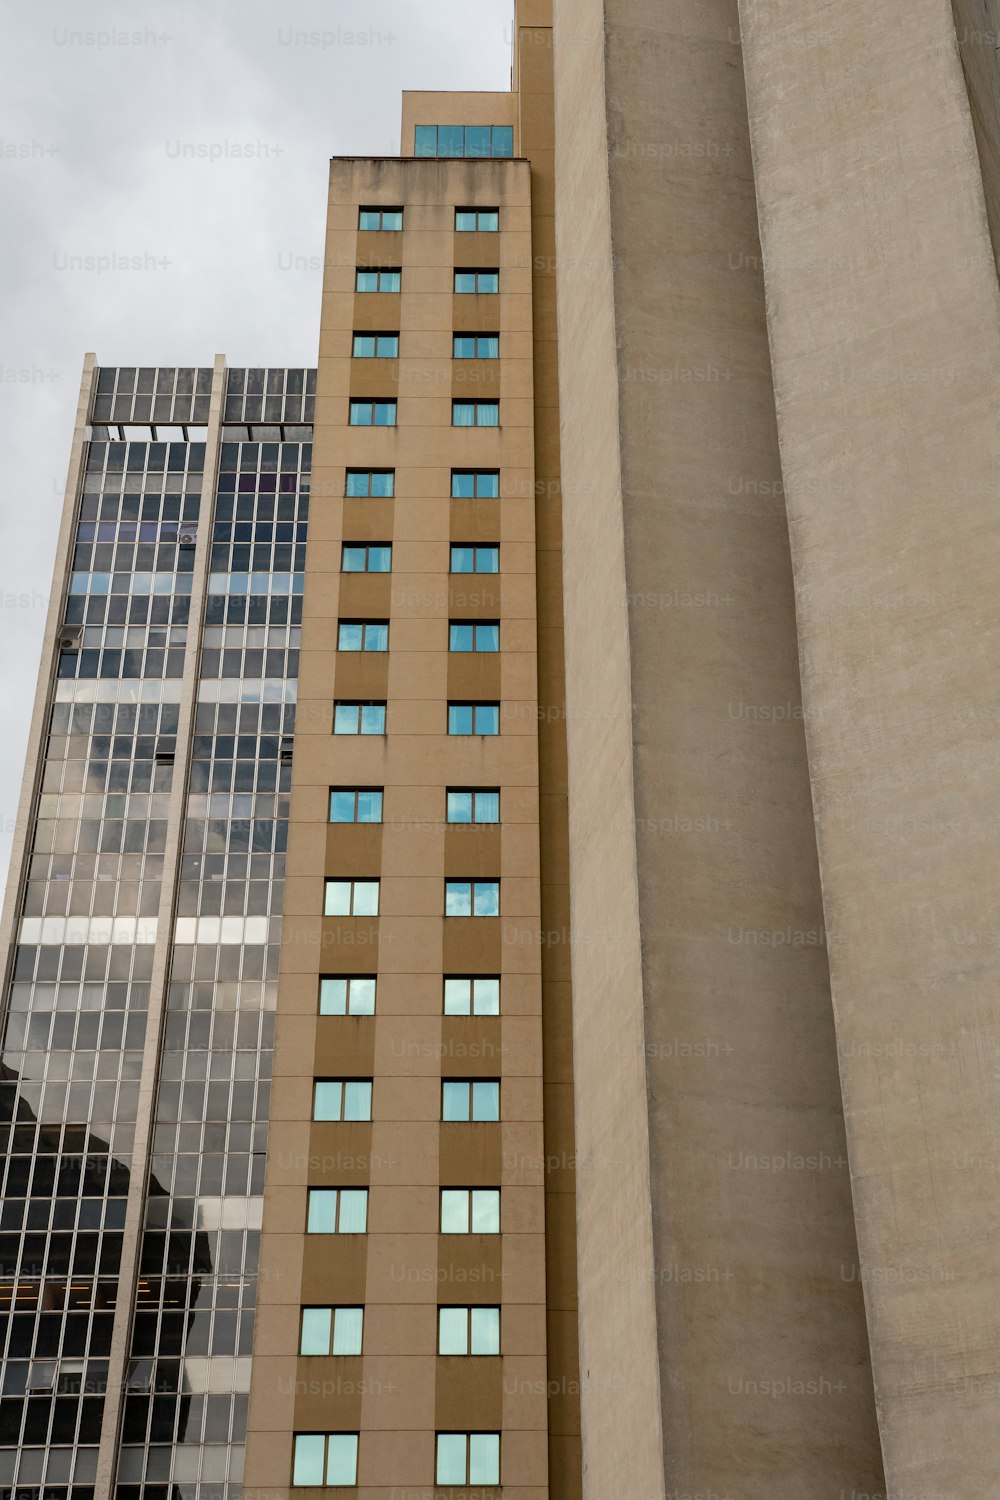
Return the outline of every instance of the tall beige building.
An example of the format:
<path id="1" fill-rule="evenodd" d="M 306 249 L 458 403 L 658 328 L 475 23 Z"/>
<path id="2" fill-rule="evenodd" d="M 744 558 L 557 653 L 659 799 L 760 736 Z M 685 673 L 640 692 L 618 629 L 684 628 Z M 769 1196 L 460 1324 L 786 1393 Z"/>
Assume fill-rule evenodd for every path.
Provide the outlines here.
<path id="1" fill-rule="evenodd" d="M 332 160 L 318 370 L 106 367 L 87 357 L 3 932 L 0 1489 L 19 1500 L 267 1500 L 330 1489 L 380 1500 L 505 1495 L 525 1500 L 986 1500 L 1000 1482 L 993 1418 L 1000 1379 L 1000 1162 L 994 642 L 1000 391 L 998 6 L 875 0 L 863 9 L 684 0 L 518 0 L 510 92 L 406 94 L 399 157 Z"/>

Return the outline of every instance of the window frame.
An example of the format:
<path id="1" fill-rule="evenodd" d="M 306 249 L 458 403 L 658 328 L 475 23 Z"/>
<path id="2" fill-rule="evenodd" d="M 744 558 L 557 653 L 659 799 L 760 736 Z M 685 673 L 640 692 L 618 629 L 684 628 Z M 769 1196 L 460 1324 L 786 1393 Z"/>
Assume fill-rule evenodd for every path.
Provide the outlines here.
<path id="1" fill-rule="evenodd" d="M 352 359 L 368 359 L 379 360 L 399 358 L 399 331 L 377 331 L 355 330 L 352 336 Z M 358 340 L 369 339 L 374 342 L 374 351 L 370 354 L 359 353 L 357 348 Z M 393 352 L 384 354 L 379 347 L 383 340 L 393 340 L 395 345 Z"/>
<path id="2" fill-rule="evenodd" d="M 359 1357 L 364 1353 L 364 1304 L 321 1305 L 317 1304 L 307 1304 L 300 1308 L 299 1340 L 298 1357 L 307 1358 L 320 1358 L 331 1357 L 340 1358 Z M 307 1350 L 302 1347 L 305 1341 L 305 1320 L 308 1313 L 330 1313 L 327 1348 L 323 1350 Z M 360 1347 L 346 1351 L 336 1349 L 338 1314 L 360 1314 L 360 1337 L 357 1341 Z"/>
<path id="3" fill-rule="evenodd" d="M 328 824 L 332 826 L 374 826 L 381 825 L 383 820 L 384 787 L 330 787 L 329 794 Z M 351 797 L 354 815 L 352 818 L 333 818 L 333 801 L 335 797 Z M 378 817 L 359 817 L 362 797 L 377 798 Z"/>
<path id="4" fill-rule="evenodd" d="M 352 654 L 385 654 L 389 649 L 389 629 L 390 621 L 386 619 L 366 619 L 338 618 L 337 650 Z M 341 644 L 341 633 L 343 628 L 360 626 L 362 630 L 361 645 L 357 647 L 346 646 Z M 380 647 L 367 645 L 369 627 L 385 627 L 385 645 Z"/>
<path id="5" fill-rule="evenodd" d="M 369 1188 L 365 1186 L 361 1187 L 310 1187 L 307 1190 L 306 1235 L 314 1235 L 367 1234 Z M 364 1227 L 360 1229 L 341 1229 L 343 1197 L 344 1193 L 356 1194 L 363 1198 L 363 1211 Z M 319 1195 L 335 1195 L 332 1229 L 309 1227 L 313 1217 L 312 1211 L 314 1203 L 319 1204 Z"/>
<path id="6" fill-rule="evenodd" d="M 451 490 L 450 499 L 500 500 L 500 469 L 491 469 L 471 470 L 460 468 L 451 470 Z M 471 475 L 473 483 L 473 495 L 461 495 L 455 493 L 456 482 Z M 480 494 L 479 490 L 480 480 L 495 479 L 496 483 L 496 494 Z"/>
<path id="7" fill-rule="evenodd" d="M 499 344 L 500 340 L 500 332 L 453 332 L 453 347 L 452 356 L 453 360 L 466 361 L 485 360 L 490 361 L 499 360 L 500 356 Z M 471 340 L 475 346 L 473 354 L 465 354 L 458 351 L 459 340 Z M 480 347 L 481 343 L 488 340 L 496 344 L 496 353 L 482 353 Z"/>
<path id="8" fill-rule="evenodd" d="M 356 266 L 355 294 L 366 295 L 375 294 L 398 295 L 401 291 L 401 267 L 389 266 L 382 267 L 370 266 Z M 374 287 L 365 287 L 361 285 L 362 276 L 376 275 L 377 283 Z M 398 278 L 395 286 L 383 286 L 382 281 L 385 276 Z"/>
<path id="9" fill-rule="evenodd" d="M 441 1358 L 493 1358 L 502 1356 L 502 1306 L 497 1304 L 438 1304 L 437 1343 L 437 1355 Z M 465 1314 L 465 1352 L 460 1352 L 442 1350 L 442 1314 Z M 496 1334 L 496 1348 L 487 1350 L 473 1348 L 474 1336 L 473 1327 L 475 1321 L 474 1314 L 478 1312 L 495 1314 Z"/>
<path id="10" fill-rule="evenodd" d="M 467 267 L 453 267 L 453 296 L 491 296 L 500 294 L 500 267 Z M 474 283 L 471 287 L 458 285 L 461 277 L 473 277 Z M 484 285 L 480 284 L 489 277 L 496 281 L 494 285 Z"/>
<path id="11" fill-rule="evenodd" d="M 450 827 L 499 827 L 502 821 L 500 807 L 501 787 L 456 787 L 448 786 L 445 791 L 446 804 L 445 811 L 445 822 Z M 476 815 L 478 811 L 478 799 L 481 795 L 496 798 L 496 818 L 481 818 Z M 451 798 L 460 796 L 469 798 L 470 817 L 466 818 L 451 817 Z"/>
<path id="12" fill-rule="evenodd" d="M 442 1004 L 442 1014 L 454 1016 L 500 1016 L 502 1012 L 502 976 L 498 974 L 494 975 L 475 975 L 447 974 L 443 977 Z M 476 985 L 481 984 L 496 984 L 496 1009 L 479 1009 L 477 1004 Z M 468 1009 L 455 1009 L 453 1004 L 449 1009 L 449 984 L 469 984 Z"/>
<path id="13" fill-rule="evenodd" d="M 447 1077 L 441 1079 L 441 1122 L 462 1124 L 471 1123 L 502 1123 L 501 1081 L 500 1077 L 492 1078 L 471 1077 L 453 1078 Z M 449 1098 L 461 1102 L 458 1090 L 466 1089 L 464 1114 L 448 1113 Z M 477 1098 L 495 1099 L 495 1113 L 476 1113 L 484 1107 L 481 1102 L 477 1103 Z"/>
<path id="14" fill-rule="evenodd" d="M 500 650 L 500 619 L 488 620 L 473 619 L 448 620 L 449 634 L 448 653 L 461 654 L 498 654 Z M 472 643 L 468 647 L 454 644 L 455 632 L 470 630 Z M 479 644 L 481 632 L 495 631 L 496 644 L 487 646 Z M 491 635 L 486 639 L 495 639 Z"/>
<path id="15" fill-rule="evenodd" d="M 359 205 L 358 231 L 362 233 L 398 233 L 403 231 L 405 206 L 395 207 L 384 207 L 372 205 Z M 377 227 L 366 226 L 362 221 L 365 214 L 378 214 L 379 222 Z M 396 225 L 386 226 L 383 221 L 387 214 L 398 215 L 400 223 Z"/>
<path id="16" fill-rule="evenodd" d="M 380 877 L 324 877 L 324 895 L 322 915 L 326 918 L 360 917 L 368 919 L 379 916 L 380 898 Z M 331 887 L 346 885 L 350 887 L 349 911 L 344 912 L 332 912 L 327 910 L 328 895 Z M 359 912 L 355 910 L 357 886 L 373 886 L 375 893 L 375 906 L 373 911 Z"/>
<path id="17" fill-rule="evenodd" d="M 318 1123 L 370 1123 L 372 1119 L 373 1078 L 322 1077 L 313 1079 L 312 1121 Z M 318 1114 L 320 1089 L 334 1087 L 338 1089 L 336 1114 Z M 360 1098 L 364 1101 L 364 1090 L 367 1089 L 366 1114 L 347 1113 L 349 1087 L 361 1090 Z M 352 1109 L 358 1107 L 356 1101 L 359 1095 L 351 1094 Z"/>
<path id="18" fill-rule="evenodd" d="M 456 233 L 489 233 L 500 232 L 500 211 L 499 206 L 490 208 L 466 207 L 456 206 L 455 213 L 454 228 Z M 477 223 L 471 227 L 459 225 L 459 218 L 462 214 L 475 216 Z M 478 222 L 483 215 L 495 215 L 497 223 L 485 227 Z"/>
<path id="19" fill-rule="evenodd" d="M 455 919 L 466 920 L 498 920 L 501 916 L 501 877 L 489 878 L 479 876 L 467 877 L 445 876 L 445 886 L 444 915 L 447 920 Z M 449 911 L 449 898 L 454 899 L 458 894 L 458 887 L 468 887 L 469 903 L 469 912 Z M 494 888 L 496 893 L 495 910 L 483 911 L 476 911 L 480 890 L 493 892 Z"/>
<path id="20" fill-rule="evenodd" d="M 449 574 L 453 576 L 469 577 L 474 576 L 498 576 L 500 572 L 500 543 L 462 542 L 451 542 L 449 556 Z M 455 568 L 455 553 L 471 552 L 473 566 L 469 569 Z M 496 566 L 492 568 L 479 568 L 480 553 L 489 553 L 495 556 Z"/>
<path id="21" fill-rule="evenodd" d="M 386 733 L 387 711 L 387 702 L 383 700 L 334 700 L 333 736 L 352 737 L 384 737 Z M 348 710 L 353 709 L 357 710 L 357 728 L 353 730 L 337 729 L 337 716 L 340 709 Z M 382 709 L 382 728 L 378 730 L 366 730 L 361 727 L 364 720 L 364 709 Z"/>
<path id="22" fill-rule="evenodd" d="M 358 428 L 389 429 L 398 427 L 398 398 L 361 398 L 349 397 L 348 426 Z M 376 420 L 376 414 L 381 407 L 390 412 L 392 420 L 380 422 Z M 355 414 L 366 409 L 371 413 L 371 421 L 354 421 Z"/>
<path id="23" fill-rule="evenodd" d="M 496 430 L 500 428 L 500 400 L 470 401 L 452 398 L 452 427 L 461 430 L 471 430 L 481 428 Z M 470 423 L 456 422 L 455 418 L 458 410 L 465 407 L 470 408 L 474 414 L 474 420 Z M 484 411 L 495 412 L 496 416 L 496 422 L 481 421 L 481 416 Z"/>
<path id="24" fill-rule="evenodd" d="M 483 160 L 489 159 L 514 160 L 514 126 L 509 124 L 457 125 L 439 124 L 415 124 L 412 153 L 415 159 L 456 160 L 464 159 Z M 440 153 L 441 129 L 449 131 L 462 130 L 461 151 Z M 469 140 L 468 133 L 470 131 L 489 131 L 489 152 L 468 151 Z M 422 144 L 429 144 L 427 136 L 422 134 L 433 130 L 433 152 L 420 148 Z M 507 146 L 509 137 L 509 150 L 498 151 L 494 149 L 498 143 Z"/>
<path id="25" fill-rule="evenodd" d="M 346 468 L 344 498 L 385 498 L 394 499 L 395 469 L 387 469 L 365 470 Z M 387 477 L 389 481 L 389 489 L 387 494 L 378 494 L 373 491 L 373 482 L 376 476 Z M 367 478 L 366 488 L 363 494 L 351 489 L 351 480 L 363 475 Z"/>
<path id="26" fill-rule="evenodd" d="M 500 733 L 501 705 L 500 701 L 484 700 L 475 701 L 469 700 L 449 700 L 447 704 L 447 734 L 451 737 L 499 737 Z M 472 727 L 467 733 L 452 728 L 452 714 L 466 709 L 472 710 Z M 478 726 L 479 711 L 494 710 L 496 715 L 496 730 L 482 731 Z"/>
<path id="27" fill-rule="evenodd" d="M 375 1016 L 377 1007 L 377 974 L 336 975 L 323 974 L 319 978 L 318 1009 L 316 1013 L 320 1016 L 348 1016 L 352 1015 Z M 345 984 L 344 1010 L 324 1009 L 324 985 L 328 982 Z M 352 1003 L 353 986 L 359 981 L 371 984 L 371 1008 L 353 1008 Z"/>
<path id="28" fill-rule="evenodd" d="M 359 1435 L 357 1431 L 348 1432 L 338 1431 L 334 1432 L 297 1432 L 293 1433 L 291 1488 L 314 1487 L 333 1487 L 352 1488 L 357 1486 Z M 301 1439 L 321 1440 L 322 1444 L 321 1478 L 296 1478 L 299 1471 L 299 1443 Z M 349 1479 L 340 1477 L 330 1478 L 330 1468 L 332 1451 L 331 1439 L 353 1439 L 352 1468 L 353 1477 Z"/>
<path id="29" fill-rule="evenodd" d="M 502 1234 L 502 1204 L 500 1187 L 456 1187 L 448 1186 L 439 1188 L 440 1201 L 439 1214 L 439 1233 L 443 1235 Z M 464 1229 L 444 1229 L 444 1224 L 446 1195 L 461 1194 L 466 1194 L 465 1220 L 468 1227 Z M 491 1221 L 496 1221 L 496 1229 L 478 1229 L 474 1227 L 477 1209 L 482 1214 L 488 1207 Z M 490 1194 L 490 1203 L 482 1202 L 477 1205 L 476 1196 Z"/>
<path id="30" fill-rule="evenodd" d="M 367 574 L 386 575 L 392 572 L 392 542 L 356 541 L 342 541 L 341 573 L 362 575 Z M 365 568 L 345 568 L 346 555 L 348 550 L 364 550 Z M 386 552 L 388 556 L 388 568 L 373 568 L 369 566 L 371 559 L 371 553 L 376 550 Z"/>

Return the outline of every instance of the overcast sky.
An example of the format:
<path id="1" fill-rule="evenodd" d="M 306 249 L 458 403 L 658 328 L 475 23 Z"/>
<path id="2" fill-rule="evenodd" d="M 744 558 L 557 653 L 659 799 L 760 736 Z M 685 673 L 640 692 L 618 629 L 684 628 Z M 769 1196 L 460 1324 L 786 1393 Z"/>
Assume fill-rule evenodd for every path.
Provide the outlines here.
<path id="1" fill-rule="evenodd" d="M 82 359 L 91 350 L 102 364 L 208 365 L 217 351 L 236 364 L 310 365 L 316 361 L 327 162 L 333 154 L 398 154 L 402 89 L 509 88 L 513 0 L 68 0 L 34 0 L 5 7 L 0 50 L 0 296 L 3 306 L 0 348 L 0 611 L 3 732 L 0 736 L 0 876 L 6 869 L 36 675 Z M 130 269 L 107 269 L 109 261 L 123 258 Z"/>

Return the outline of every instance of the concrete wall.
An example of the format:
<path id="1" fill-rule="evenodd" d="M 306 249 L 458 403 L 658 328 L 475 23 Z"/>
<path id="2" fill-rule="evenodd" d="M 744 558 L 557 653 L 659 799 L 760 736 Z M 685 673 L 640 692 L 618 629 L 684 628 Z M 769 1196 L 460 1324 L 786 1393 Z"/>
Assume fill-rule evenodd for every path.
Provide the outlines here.
<path id="1" fill-rule="evenodd" d="M 776 0 L 765 13 L 741 4 L 773 362 L 796 585 L 804 696 L 827 921 L 833 935 L 832 978 L 855 1201 L 888 1490 L 892 1494 L 977 1498 L 997 1488 L 996 1395 L 1000 1381 L 1000 1206 L 996 1170 L 1000 1158 L 997 809 L 1000 804 L 996 671 L 1000 650 L 998 494 L 1000 490 L 1000 303 L 980 167 L 952 10 L 943 0 L 883 0 L 833 11 L 814 0 Z"/>
<path id="2" fill-rule="evenodd" d="M 595 1166 L 578 1180 L 585 1493 L 816 1497 L 879 1492 L 881 1470 L 852 1216 L 796 655 L 795 624 L 735 3 L 556 0 L 555 14 L 560 366 L 567 524 L 565 558 L 578 1153 Z"/>

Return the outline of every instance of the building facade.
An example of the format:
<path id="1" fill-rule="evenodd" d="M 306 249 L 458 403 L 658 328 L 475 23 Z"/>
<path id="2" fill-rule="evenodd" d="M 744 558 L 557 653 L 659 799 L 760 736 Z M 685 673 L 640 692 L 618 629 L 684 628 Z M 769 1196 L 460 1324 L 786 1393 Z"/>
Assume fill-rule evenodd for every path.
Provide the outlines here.
<path id="1" fill-rule="evenodd" d="M 308 503 L 315 371 L 288 370 L 99 368 L 87 360 L 48 633 L 52 672 L 41 682 L 32 729 L 34 765 L 21 810 L 29 835 L 15 859 L 6 917 L 13 930 L 3 1057 L 7 1175 L 3 1210 L 5 1347 L 2 1423 L 3 1484 L 22 1492 L 163 1494 L 180 1484 L 229 1494 L 241 1481 L 255 1306 Z"/>
<path id="2" fill-rule="evenodd" d="M 11 1500 L 266 1500 L 333 1488 L 383 1500 L 448 1495 L 825 1500 L 972 1500 L 995 1489 L 997 1141 L 991 658 L 997 366 L 995 7 L 882 1 L 851 17 L 816 6 L 519 0 L 510 92 L 405 94 L 398 158 L 333 158 L 317 369 L 85 367 L 3 930 L 0 1491 Z"/>

